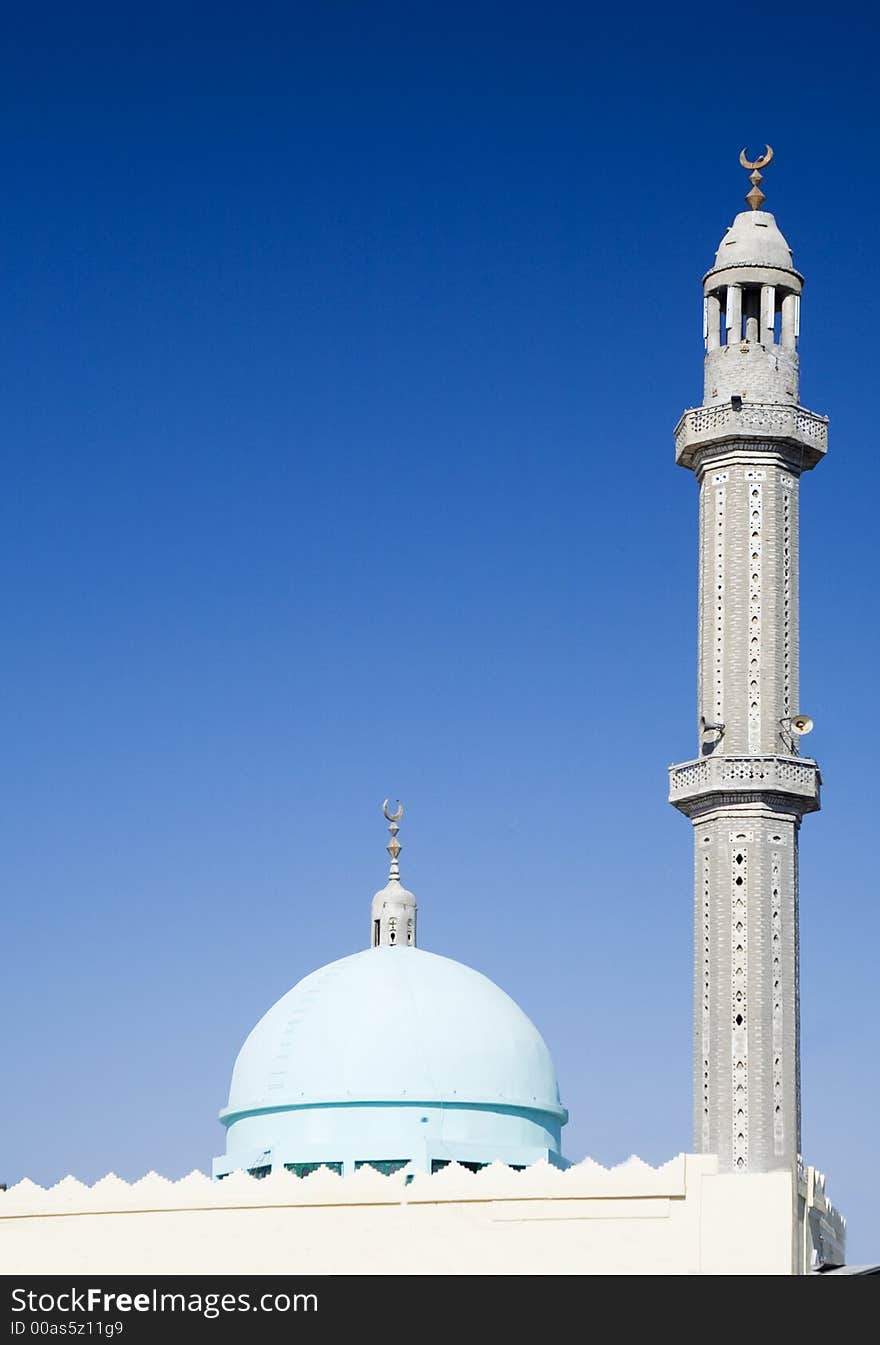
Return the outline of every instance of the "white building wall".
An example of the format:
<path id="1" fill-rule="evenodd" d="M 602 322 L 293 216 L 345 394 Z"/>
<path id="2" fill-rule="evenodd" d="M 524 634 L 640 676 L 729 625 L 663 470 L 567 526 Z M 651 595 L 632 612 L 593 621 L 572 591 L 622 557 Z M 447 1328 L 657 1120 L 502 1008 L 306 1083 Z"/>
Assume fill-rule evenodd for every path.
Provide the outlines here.
<path id="1" fill-rule="evenodd" d="M 326 1273 L 549 1274 L 789 1274 L 801 1272 L 808 1245 L 802 1226 L 811 1190 L 790 1171 L 739 1177 L 719 1174 L 715 1157 L 682 1155 L 656 1170 L 635 1159 L 609 1171 L 590 1161 L 562 1171 L 540 1163 L 520 1174 L 495 1165 L 477 1174 L 453 1166 L 436 1175 L 398 1173 L 388 1178 L 367 1169 L 345 1179 L 323 1171 L 303 1179 L 281 1172 L 261 1181 L 240 1172 L 218 1183 L 196 1173 L 173 1184 L 153 1174 L 130 1186 L 111 1175 L 90 1189 L 69 1178 L 47 1192 L 25 1181 L 0 1196 L 0 1264 L 4 1274 L 322 1274 Z M 833 1228 L 833 1211 L 824 1214 L 826 1227 Z"/>

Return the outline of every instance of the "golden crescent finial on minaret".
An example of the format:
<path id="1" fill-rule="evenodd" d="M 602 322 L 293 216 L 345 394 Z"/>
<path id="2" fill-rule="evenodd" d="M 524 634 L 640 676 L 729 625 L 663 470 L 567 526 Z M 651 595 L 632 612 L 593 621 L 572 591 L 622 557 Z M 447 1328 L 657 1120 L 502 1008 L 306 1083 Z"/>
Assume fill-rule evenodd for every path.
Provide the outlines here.
<path id="1" fill-rule="evenodd" d="M 747 157 L 747 147 L 743 148 L 740 154 L 740 162 L 743 168 L 750 170 L 759 170 L 765 167 L 770 163 L 774 156 L 774 152 L 771 146 L 766 145 L 764 154 L 760 156 L 754 161 L 749 161 Z"/>
<path id="2" fill-rule="evenodd" d="M 403 815 L 404 810 L 401 802 L 397 799 L 397 809 L 393 814 L 389 809 L 390 800 L 386 798 L 383 803 L 383 813 L 386 819 L 390 822 L 399 822 Z"/>
<path id="3" fill-rule="evenodd" d="M 752 210 L 758 210 L 766 198 L 758 185 L 762 179 L 761 169 L 766 167 L 774 157 L 773 147 L 767 144 L 764 153 L 752 162 L 747 158 L 747 146 L 740 151 L 740 163 L 745 170 L 750 170 L 751 191 L 746 195 L 745 200 Z"/>

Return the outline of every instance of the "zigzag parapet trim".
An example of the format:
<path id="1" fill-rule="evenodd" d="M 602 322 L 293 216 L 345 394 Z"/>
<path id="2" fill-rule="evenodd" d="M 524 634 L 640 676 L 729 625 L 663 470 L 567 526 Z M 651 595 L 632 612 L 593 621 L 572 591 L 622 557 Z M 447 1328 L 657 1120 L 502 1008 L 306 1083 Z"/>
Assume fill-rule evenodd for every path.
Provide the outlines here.
<path id="1" fill-rule="evenodd" d="M 698 1170 L 706 1175 L 718 1170 L 715 1158 L 681 1154 L 655 1169 L 635 1156 L 609 1169 L 589 1159 L 562 1170 L 543 1160 L 518 1172 L 501 1163 L 492 1163 L 475 1173 L 455 1162 L 433 1175 L 407 1167 L 387 1176 L 367 1166 L 344 1178 L 324 1167 L 303 1178 L 281 1168 L 260 1179 L 240 1169 L 218 1182 L 197 1170 L 175 1181 L 151 1171 L 130 1184 L 111 1172 L 89 1186 L 70 1176 L 45 1189 L 26 1178 L 0 1194 L 0 1218 L 135 1211 L 274 1206 L 292 1206 L 518 1200 L 685 1197 L 688 1176 Z"/>

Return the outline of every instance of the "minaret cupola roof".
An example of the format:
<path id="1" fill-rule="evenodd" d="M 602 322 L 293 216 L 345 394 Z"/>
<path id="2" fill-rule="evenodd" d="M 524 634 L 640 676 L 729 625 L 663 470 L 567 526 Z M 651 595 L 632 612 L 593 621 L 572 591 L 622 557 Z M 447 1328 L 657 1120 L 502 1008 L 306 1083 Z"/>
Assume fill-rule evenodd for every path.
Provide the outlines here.
<path id="1" fill-rule="evenodd" d="M 757 185 L 762 179 L 760 168 L 765 167 L 773 157 L 773 150 L 768 146 L 764 154 L 754 161 L 748 160 L 744 149 L 740 157 L 741 166 L 752 170 L 750 177 L 753 187 L 746 197 L 749 209 L 738 214 L 722 239 L 717 251 L 714 265 L 703 280 L 708 281 L 720 271 L 746 267 L 768 268 L 793 274 L 800 283 L 803 279 L 794 268 L 792 250 L 779 228 L 773 214 L 760 208 L 766 198 Z"/>
<path id="2" fill-rule="evenodd" d="M 724 236 L 718 248 L 713 270 L 748 265 L 769 267 L 794 272 L 792 250 L 780 230 L 772 213 L 759 210 L 748 210 L 738 214 Z"/>

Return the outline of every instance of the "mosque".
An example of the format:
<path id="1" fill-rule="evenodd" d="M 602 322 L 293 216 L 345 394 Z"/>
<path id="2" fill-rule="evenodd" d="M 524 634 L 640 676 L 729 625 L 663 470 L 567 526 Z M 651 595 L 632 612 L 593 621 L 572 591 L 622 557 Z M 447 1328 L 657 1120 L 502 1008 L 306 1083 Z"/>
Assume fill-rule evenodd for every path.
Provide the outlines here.
<path id="1" fill-rule="evenodd" d="M 700 504 L 697 738 L 695 759 L 670 767 L 669 800 L 692 823 L 695 846 L 694 1148 L 655 1169 L 634 1158 L 612 1169 L 563 1156 L 566 1117 L 550 1052 L 536 1027 L 505 992 L 477 971 L 417 946 L 417 901 L 399 879 L 401 805 L 383 807 L 390 833 L 388 882 L 372 897 L 368 946 L 309 974 L 272 1006 L 247 1037 L 236 1059 L 222 1119 L 226 1146 L 212 1170 L 171 1182 L 153 1173 L 130 1185 L 111 1175 L 88 1188 L 70 1177 L 46 1191 L 25 1180 L 0 1196 L 0 1256 L 8 1273 L 504 1273 L 800 1274 L 844 1265 L 845 1223 L 826 1198 L 824 1178 L 801 1158 L 798 939 L 798 836 L 801 819 L 820 807 L 820 768 L 798 749 L 811 725 L 798 696 L 798 495 L 801 476 L 823 461 L 829 422 L 800 405 L 798 359 L 802 278 L 759 186 L 772 149 L 755 161 L 740 157 L 753 185 L 703 280 L 705 356 L 703 405 L 684 412 L 675 430 L 675 460 L 698 479 Z"/>

